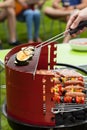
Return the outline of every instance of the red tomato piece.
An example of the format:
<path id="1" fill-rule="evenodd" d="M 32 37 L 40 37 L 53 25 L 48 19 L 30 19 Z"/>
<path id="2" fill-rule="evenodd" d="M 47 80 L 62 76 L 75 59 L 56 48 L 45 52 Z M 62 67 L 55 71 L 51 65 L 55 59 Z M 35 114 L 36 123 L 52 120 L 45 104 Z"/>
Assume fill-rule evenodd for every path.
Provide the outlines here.
<path id="1" fill-rule="evenodd" d="M 83 77 L 78 77 L 78 80 L 83 81 Z"/>

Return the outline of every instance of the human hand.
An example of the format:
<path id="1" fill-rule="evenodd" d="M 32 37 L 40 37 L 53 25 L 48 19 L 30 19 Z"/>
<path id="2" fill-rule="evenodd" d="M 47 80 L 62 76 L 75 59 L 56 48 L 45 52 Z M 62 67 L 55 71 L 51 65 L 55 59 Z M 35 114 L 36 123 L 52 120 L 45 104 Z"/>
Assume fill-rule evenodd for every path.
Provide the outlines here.
<path id="1" fill-rule="evenodd" d="M 66 30 L 70 29 L 74 29 L 78 26 L 81 21 L 83 21 L 87 20 L 87 8 L 82 9 L 84 10 L 76 10 L 71 16 L 67 24 L 66 29 Z M 74 37 L 78 34 L 82 33 L 86 28 L 85 26 L 83 29 L 78 31 L 77 33 L 72 35 Z"/>

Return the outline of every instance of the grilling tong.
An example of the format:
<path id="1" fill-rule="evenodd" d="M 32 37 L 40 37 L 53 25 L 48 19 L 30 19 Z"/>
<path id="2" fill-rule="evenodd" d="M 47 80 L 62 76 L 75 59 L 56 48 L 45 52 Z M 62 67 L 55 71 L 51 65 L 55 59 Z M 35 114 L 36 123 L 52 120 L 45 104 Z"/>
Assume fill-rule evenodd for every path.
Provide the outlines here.
<path id="1" fill-rule="evenodd" d="M 31 60 L 29 68 L 30 72 L 34 75 L 32 76 L 35 76 L 36 71 L 39 59 L 42 47 L 46 46 L 64 37 L 69 34 L 71 35 L 77 32 L 85 27 L 87 27 L 87 21 L 83 21 L 81 22 L 80 22 L 77 28 L 73 29 L 69 29 L 51 38 L 35 46 L 34 61 L 32 58 L 32 62 Z M 27 46 L 24 50 L 28 48 Z M 33 67 L 32 65 L 33 63 Z"/>
<path id="2" fill-rule="evenodd" d="M 87 21 L 83 21 L 81 22 L 80 22 L 77 28 L 73 29 L 69 29 L 60 34 L 57 35 L 39 44 L 35 46 L 35 59 L 36 61 L 33 67 L 33 71 L 32 72 L 35 77 L 35 75 L 36 71 L 39 59 L 41 50 L 41 48 L 50 44 L 53 42 L 54 42 L 64 37 L 68 34 L 72 35 L 73 34 L 77 32 L 85 27 L 87 27 Z"/>
<path id="3" fill-rule="evenodd" d="M 81 30 L 85 27 L 87 27 L 87 21 L 84 21 L 80 22 L 78 26 L 74 29 L 69 29 L 60 34 L 57 35 L 43 42 L 38 45 L 35 46 L 36 48 L 41 47 L 43 47 L 50 44 L 51 43 L 60 39 L 64 37 L 68 34 L 72 35 L 72 34 L 76 33 L 80 30 Z M 48 43 L 47 44 L 47 42 L 48 42 Z"/>

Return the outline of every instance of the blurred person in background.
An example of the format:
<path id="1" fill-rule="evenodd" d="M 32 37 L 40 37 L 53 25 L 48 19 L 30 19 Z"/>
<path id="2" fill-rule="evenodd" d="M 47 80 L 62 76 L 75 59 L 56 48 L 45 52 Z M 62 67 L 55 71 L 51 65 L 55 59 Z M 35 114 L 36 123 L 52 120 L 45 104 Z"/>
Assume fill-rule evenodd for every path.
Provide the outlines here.
<path id="1" fill-rule="evenodd" d="M 18 45 L 21 43 L 17 40 L 16 35 L 16 22 L 15 9 L 15 5 L 14 0 L 7 0 L 3 1 L 0 1 L 0 22 L 5 22 L 3 21 L 7 19 L 7 23 L 9 36 L 8 43 L 9 41 L 9 45 L 16 46 L 14 45 Z"/>
<path id="2" fill-rule="evenodd" d="M 73 11 L 78 10 L 80 10 L 86 7 L 87 5 L 87 0 L 53 0 L 52 7 L 46 7 L 44 10 L 44 12 L 48 17 L 56 19 L 54 18 L 56 18 L 61 20 L 65 22 L 67 22 L 70 16 L 73 12 Z M 65 37 L 63 41 L 65 43 L 66 43 L 70 40 L 71 36 L 69 35 Z"/>
<path id="3" fill-rule="evenodd" d="M 40 16 L 41 14 L 39 9 L 41 9 L 41 8 L 45 2 L 45 0 L 17 0 L 16 5 L 18 4 L 19 8 L 16 7 L 16 10 L 17 14 L 16 12 L 17 16 L 17 20 L 21 22 L 26 22 L 27 29 L 28 35 L 28 43 L 39 42 L 41 42 L 42 41 L 39 36 L 40 22 Z M 32 24 L 34 24 L 34 36 L 33 36 L 32 32 L 33 34 L 32 30 L 33 32 L 33 28 Z M 18 9 L 20 8 L 20 10 L 17 10 Z"/>

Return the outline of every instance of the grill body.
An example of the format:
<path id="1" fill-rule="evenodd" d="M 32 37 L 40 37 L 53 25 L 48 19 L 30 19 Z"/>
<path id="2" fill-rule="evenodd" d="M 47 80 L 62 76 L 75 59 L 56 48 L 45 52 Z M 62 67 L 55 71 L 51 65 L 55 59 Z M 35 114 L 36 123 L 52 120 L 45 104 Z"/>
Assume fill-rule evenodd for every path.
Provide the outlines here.
<path id="1" fill-rule="evenodd" d="M 37 74 L 34 76 L 29 70 L 29 65 L 25 66 L 16 66 L 14 63 L 14 55 L 23 47 L 29 46 L 31 44 L 23 44 L 25 45 L 21 45 L 14 48 L 6 55 L 5 60 L 6 83 L 6 97 L 7 95 L 6 102 L 6 106 L 4 109 L 5 112 L 6 110 L 8 121 L 11 127 L 15 130 L 28 130 L 28 128 L 33 129 L 38 129 L 42 130 L 42 128 L 45 129 L 47 128 L 47 130 L 50 128 L 56 129 L 59 128 L 69 128 L 69 130 L 73 129 L 74 126 L 76 130 L 79 129 L 78 125 L 83 127 L 80 127 L 81 130 L 85 130 L 87 129 L 87 125 L 83 125 L 87 123 L 87 109 L 83 110 L 79 115 L 84 114 L 85 115 L 83 120 L 75 116 L 76 117 L 72 117 L 73 113 L 60 113 L 56 114 L 56 115 L 51 112 L 51 108 L 55 107 L 55 105 L 51 99 L 52 98 L 51 87 L 54 86 L 54 82 L 50 81 L 53 77 L 53 75 L 41 74 Z M 56 58 L 56 56 L 53 52 L 57 49 L 54 46 L 55 42 L 51 44 L 50 53 L 50 65 L 49 63 L 48 56 L 48 46 L 42 48 L 38 64 L 37 69 L 38 70 L 42 69 L 43 70 L 48 70 L 48 63 L 50 67 L 50 69 L 53 69 L 54 65 L 56 65 L 55 61 L 54 63 L 54 58 Z M 75 112 L 74 115 L 76 115 Z M 44 93 L 45 90 L 45 95 Z"/>
<path id="2" fill-rule="evenodd" d="M 49 79 L 53 76 L 51 75 L 44 75 L 36 74 L 35 76 L 27 71 L 25 71 L 25 66 L 23 67 L 22 65 L 22 67 L 14 65 L 14 61 L 10 61 L 13 55 L 19 51 L 21 47 L 24 47 L 25 45 L 24 45 L 13 48 L 6 56 L 5 59 L 6 81 L 6 85 L 7 99 L 7 114 L 13 118 L 18 120 L 19 121 L 33 125 L 51 126 L 55 126 L 55 120 L 53 120 L 54 115 L 51 112 L 51 108 L 53 105 L 53 103 L 51 101 L 51 96 L 50 89 L 53 83 L 49 81 L 51 80 Z M 48 56 L 47 58 L 48 52 L 48 47 L 44 47 L 44 49 L 42 49 L 37 69 L 48 69 Z M 51 63 L 51 69 L 53 69 L 53 67 L 55 64 L 53 60 L 55 56 L 54 53 L 54 42 L 51 47 L 51 59 L 50 57 Z M 43 98 L 43 87 L 44 85 L 46 86 L 45 89 L 45 96 L 46 100 L 44 103 Z M 45 84 L 43 83 L 43 79 L 46 79 L 46 83 Z M 28 67 L 27 65 L 27 70 L 30 69 Z"/>

